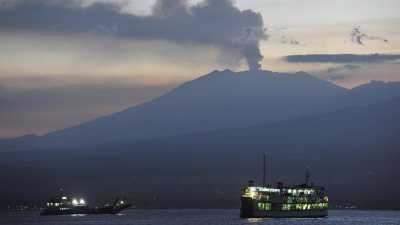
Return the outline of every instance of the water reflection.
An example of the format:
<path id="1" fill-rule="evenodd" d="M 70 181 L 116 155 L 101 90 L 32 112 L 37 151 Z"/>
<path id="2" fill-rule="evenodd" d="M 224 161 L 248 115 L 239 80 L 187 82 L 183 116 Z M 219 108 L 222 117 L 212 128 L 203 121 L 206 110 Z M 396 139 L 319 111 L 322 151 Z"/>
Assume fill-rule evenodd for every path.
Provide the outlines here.
<path id="1" fill-rule="evenodd" d="M 248 223 L 258 223 L 262 222 L 266 220 L 265 218 L 247 218 L 246 221 L 247 219 Z"/>

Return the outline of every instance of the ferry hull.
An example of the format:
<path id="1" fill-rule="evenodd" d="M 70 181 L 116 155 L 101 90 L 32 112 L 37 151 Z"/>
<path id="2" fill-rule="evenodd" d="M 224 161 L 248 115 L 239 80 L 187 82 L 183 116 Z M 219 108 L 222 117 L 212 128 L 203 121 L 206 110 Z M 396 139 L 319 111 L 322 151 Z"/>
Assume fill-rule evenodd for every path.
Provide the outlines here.
<path id="1" fill-rule="evenodd" d="M 248 198 L 242 198 L 241 201 L 240 217 L 243 218 L 320 218 L 328 216 L 328 208 L 318 209 L 292 210 L 281 210 L 281 204 L 273 204 L 271 210 L 259 210 L 257 206 L 259 201 Z"/>
<path id="2" fill-rule="evenodd" d="M 75 215 L 82 214 L 80 215 L 91 214 L 117 214 L 121 212 L 123 210 L 130 207 L 130 205 L 126 205 L 122 207 L 113 207 L 93 208 L 86 207 L 78 208 L 70 208 L 65 210 L 59 209 L 61 208 L 48 209 L 44 209 L 41 213 L 41 215 Z"/>
<path id="3" fill-rule="evenodd" d="M 327 217 L 328 215 L 328 210 L 297 210 L 295 211 L 256 211 L 245 213 L 241 213 L 241 218 L 320 218 Z"/>

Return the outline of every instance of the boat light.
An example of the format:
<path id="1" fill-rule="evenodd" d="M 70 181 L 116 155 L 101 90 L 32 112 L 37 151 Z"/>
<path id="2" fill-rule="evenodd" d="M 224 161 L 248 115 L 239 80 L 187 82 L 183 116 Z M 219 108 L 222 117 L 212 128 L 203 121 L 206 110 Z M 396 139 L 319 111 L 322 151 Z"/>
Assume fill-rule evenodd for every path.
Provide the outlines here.
<path id="1" fill-rule="evenodd" d="M 72 202 L 72 203 L 74 206 L 78 205 L 78 203 L 77 199 L 73 199 Z"/>
<path id="2" fill-rule="evenodd" d="M 79 204 L 84 205 L 87 203 L 85 201 L 82 197 L 79 202 Z"/>

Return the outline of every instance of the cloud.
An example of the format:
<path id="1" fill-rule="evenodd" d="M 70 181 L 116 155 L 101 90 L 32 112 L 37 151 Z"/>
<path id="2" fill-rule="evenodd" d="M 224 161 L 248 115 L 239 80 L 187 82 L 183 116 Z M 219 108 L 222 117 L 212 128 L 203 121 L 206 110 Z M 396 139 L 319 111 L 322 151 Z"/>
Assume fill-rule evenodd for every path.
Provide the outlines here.
<path id="1" fill-rule="evenodd" d="M 358 65 L 350 64 L 346 64 L 344 65 L 332 67 L 327 68 L 326 70 L 321 72 L 323 74 L 329 79 L 327 80 L 335 81 L 340 80 L 344 80 L 346 79 L 348 75 L 344 75 L 351 73 L 356 70 L 362 69 L 362 66 Z"/>
<path id="2" fill-rule="evenodd" d="M 347 64 L 342 66 L 331 67 L 326 70 L 326 73 L 334 73 L 338 72 L 349 71 L 359 69 L 362 67 L 358 65 L 348 64 Z"/>
<path id="3" fill-rule="evenodd" d="M 63 0 L 0 0 L 0 8 L 8 8 L 8 9 L 25 5 L 40 5 L 53 6 L 74 7 L 88 7 L 94 5 L 92 4 L 101 3 L 111 3 L 115 5 L 119 5 L 122 6 L 127 4 L 128 2 L 125 0 L 67 0 L 69 1 Z"/>
<path id="4" fill-rule="evenodd" d="M 379 63 L 383 62 L 399 60 L 400 58 L 400 54 L 368 54 L 364 55 L 350 54 L 310 54 L 308 55 L 291 55 L 284 57 L 284 60 L 291 63 Z"/>
<path id="5" fill-rule="evenodd" d="M 363 45 L 365 44 L 365 40 L 376 40 L 381 41 L 385 43 L 386 43 L 390 42 L 385 38 L 377 36 L 371 36 L 363 32 L 362 32 L 360 27 L 356 27 L 351 31 L 350 35 L 352 43 L 358 44 L 359 45 Z"/>
<path id="6" fill-rule="evenodd" d="M 53 0 L 49 1 L 41 0 L 2 0 L 0 4 L 0 29 L 16 29 L 33 30 L 69 33 L 94 33 L 100 35 L 108 35 L 128 39 L 153 40 L 164 40 L 180 44 L 193 44 L 213 46 L 222 49 L 227 49 L 230 55 L 233 51 L 238 55 L 238 59 L 245 59 L 250 69 L 260 69 L 260 62 L 263 58 L 259 47 L 260 41 L 268 39 L 261 14 L 250 10 L 241 10 L 235 6 L 231 0 L 206 0 L 191 6 L 187 0 L 157 0 L 150 15 L 143 16 L 128 14 L 121 11 L 125 1 L 118 1 L 112 3 L 108 1 L 101 1 L 77 0 L 69 1 Z"/>
<path id="7" fill-rule="evenodd" d="M 328 81 L 329 80 L 333 81 L 344 80 L 348 77 L 347 76 L 342 74 L 331 74 L 333 75 L 328 75 L 327 79 L 328 77 Z"/>
<path id="8" fill-rule="evenodd" d="M 336 64 L 325 64 L 319 65 L 321 69 L 316 69 L 308 71 L 321 79 L 331 81 L 336 84 L 347 88 L 351 88 L 367 83 L 372 80 L 389 81 L 398 81 L 400 77 L 398 72 L 400 68 L 399 64 L 391 62 L 384 62 L 380 63 L 376 63 L 372 64 L 368 63 Z"/>
<path id="9" fill-rule="evenodd" d="M 300 45 L 300 42 L 297 40 L 291 37 L 290 37 L 283 35 L 281 37 L 281 43 L 283 44 L 296 45 Z"/>
<path id="10" fill-rule="evenodd" d="M 274 36 L 278 37 L 279 42 L 283 44 L 294 45 L 300 45 L 301 43 L 296 39 L 287 33 L 288 28 L 286 27 L 272 27 L 271 29 L 274 34 L 270 36 Z"/>
<path id="11" fill-rule="evenodd" d="M 369 80 L 395 81 L 399 80 L 399 64 L 395 63 L 400 60 L 400 54 L 358 54 L 360 55 L 352 54 L 311 54 L 307 55 L 288 55 L 282 59 L 290 63 L 302 63 L 297 66 L 307 67 L 311 68 L 304 70 L 322 79 L 334 82 L 336 84 L 348 88 L 350 88 L 369 82 Z"/>

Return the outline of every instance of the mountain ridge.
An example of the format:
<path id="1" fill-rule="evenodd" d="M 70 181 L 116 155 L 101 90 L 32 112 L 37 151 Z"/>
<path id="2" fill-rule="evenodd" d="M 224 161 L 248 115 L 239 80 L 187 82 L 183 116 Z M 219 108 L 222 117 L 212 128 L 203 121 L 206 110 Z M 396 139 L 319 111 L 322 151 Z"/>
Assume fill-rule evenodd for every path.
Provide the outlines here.
<path id="1" fill-rule="evenodd" d="M 48 193 L 62 185 L 68 190 L 75 188 L 89 190 L 91 195 L 106 198 L 111 193 L 123 192 L 130 196 L 134 196 L 139 207 L 199 207 L 200 202 L 206 207 L 237 207 L 236 202 L 241 185 L 249 179 L 260 180 L 261 154 L 267 152 L 269 160 L 269 167 L 273 173 L 272 182 L 282 181 L 289 184 L 299 182 L 304 166 L 310 166 L 313 181 L 326 187 L 329 192 L 332 205 L 338 203 L 349 202 L 363 208 L 381 208 L 391 209 L 398 208 L 398 196 L 375 194 L 383 191 L 394 192 L 400 187 L 398 166 L 400 156 L 397 150 L 400 145 L 400 141 L 397 137 L 400 131 L 400 124 L 394 122 L 400 120 L 400 97 L 391 100 L 378 102 L 372 104 L 348 107 L 340 110 L 319 115 L 243 128 L 237 128 L 179 135 L 172 137 L 161 137 L 156 139 L 131 142 L 108 143 L 109 145 L 94 146 L 83 151 L 53 151 L 53 149 L 33 151 L 17 152 L 3 153 L 0 162 L 4 166 L 0 174 L 9 181 L 8 186 L 0 187 L 0 199 L 18 200 L 26 190 L 23 184 L 33 184 L 31 200 L 45 199 Z M 148 202 L 155 193 L 161 198 L 156 202 Z M 53 181 L 48 184 L 40 183 L 41 179 Z M 13 174 L 16 167 L 21 171 L 30 171 Z M 385 205 L 375 205 L 377 200 L 385 202 Z M 177 197 L 183 195 L 192 197 L 187 199 Z M 13 192 L 5 192 L 12 187 Z M 215 190 L 223 190 L 222 194 Z"/>
<path id="2" fill-rule="evenodd" d="M 137 106 L 70 127 L 63 129 L 35 138 L 20 145 L 22 149 L 30 148 L 30 144 L 36 148 L 63 148 L 98 145 L 102 142 L 136 141 L 161 137 L 165 137 L 196 132 L 245 127 L 262 123 L 272 123 L 309 115 L 317 115 L 321 113 L 332 111 L 360 102 L 367 103 L 389 99 L 393 96 L 400 96 L 400 84 L 395 82 L 373 82 L 351 89 L 347 89 L 317 78 L 305 72 L 287 73 L 278 73 L 270 71 L 248 71 L 234 72 L 230 70 L 215 71 L 193 80 L 186 82 L 162 96 Z M 18 148 L 18 138 L 13 141 L 8 141 L 10 148 Z M 383 93 L 377 94 L 372 92 L 378 88 Z M 387 86 L 391 91 L 385 92 Z"/>
<path id="3" fill-rule="evenodd" d="M 267 71 L 249 71 L 236 73 L 229 70 L 220 72 L 216 71 L 192 81 L 187 82 L 163 96 L 151 101 L 99 119 L 70 128 L 48 134 L 44 136 L 52 146 L 75 143 L 79 145 L 91 144 L 94 140 L 113 140 L 117 141 L 125 139 L 139 140 L 163 136 L 167 136 L 201 130 L 203 131 L 217 129 L 239 127 L 257 123 L 265 120 L 270 121 L 295 116 L 289 109 L 295 105 L 298 109 L 298 114 L 307 113 L 313 113 L 311 109 L 299 103 L 317 94 L 329 96 L 339 94 L 343 89 L 332 84 L 300 74 L 280 74 Z M 275 94 L 285 99 L 290 104 L 274 102 Z M 324 104 L 322 98 L 316 100 L 312 99 L 314 104 Z M 262 102 L 272 102 L 273 106 L 267 106 Z M 264 114 L 268 114 L 270 118 L 264 118 Z M 289 86 L 286 92 L 282 87 Z M 333 89 L 330 93 L 328 88 Z"/>
<path id="4" fill-rule="evenodd" d="M 62 137 L 74 145 L 46 145 L 48 136 L 39 137 L 31 136 L 23 137 L 28 147 L 37 143 L 36 152 L 28 148 L 17 151 L 0 152 L 1 177 L 9 182 L 5 185 L 0 185 L 0 202 L 23 201 L 40 201 L 47 198 L 48 194 L 62 186 L 69 190 L 89 190 L 92 197 L 108 199 L 111 193 L 124 193 L 134 197 L 139 207 L 178 208 L 215 207 L 228 208 L 237 207 L 238 190 L 249 179 L 259 180 L 260 155 L 268 151 L 273 182 L 281 181 L 291 184 L 299 180 L 305 166 L 311 166 L 313 180 L 327 188 L 332 204 L 349 202 L 365 208 L 398 208 L 399 197 L 390 195 L 384 196 L 375 193 L 396 192 L 400 187 L 398 165 L 400 161 L 399 149 L 400 117 L 400 82 L 373 82 L 348 90 L 318 79 L 303 73 L 288 75 L 265 71 L 237 73 L 230 71 L 215 71 L 209 75 L 186 83 L 165 95 L 139 107 L 134 107 L 108 117 L 103 117 L 84 129 L 70 130 L 55 139 Z M 106 132 L 116 132 L 116 137 L 127 131 L 133 132 L 120 139 L 106 139 L 103 133 L 88 134 L 88 132 L 103 127 L 109 128 Z M 146 138 L 128 138 L 143 131 L 148 125 L 161 133 Z M 32 186 L 30 196 L 25 196 L 27 184 Z M 83 145 L 79 138 L 88 139 L 87 145 Z M 127 127 L 122 133 L 114 128 Z M 152 202 L 154 195 L 160 196 L 159 200 Z M 213 129 L 200 129 L 202 124 Z M 376 205 L 377 200 L 386 204 Z"/>

